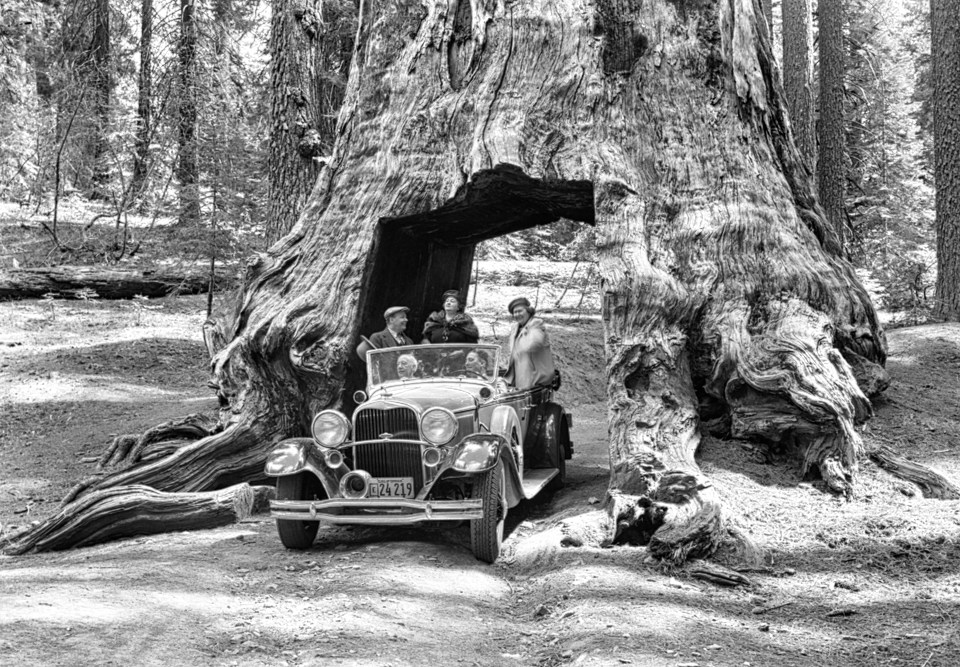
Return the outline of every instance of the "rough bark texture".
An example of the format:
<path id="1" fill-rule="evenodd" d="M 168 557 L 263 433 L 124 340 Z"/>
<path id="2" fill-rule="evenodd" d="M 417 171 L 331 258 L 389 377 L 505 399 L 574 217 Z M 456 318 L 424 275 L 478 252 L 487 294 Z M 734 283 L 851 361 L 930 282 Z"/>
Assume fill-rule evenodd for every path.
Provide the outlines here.
<path id="1" fill-rule="evenodd" d="M 805 162 L 812 170 L 817 163 L 815 120 L 813 64 L 813 34 L 812 13 L 810 0 L 783 0 L 783 80 L 795 142 L 799 151 Z"/>
<path id="2" fill-rule="evenodd" d="M 352 0 L 274 0 L 271 29 L 270 142 L 268 241 L 274 241 L 291 229 L 317 181 L 323 158 L 330 155 L 335 138 L 336 120 L 343 99 L 356 29 L 357 6 Z"/>
<path id="3" fill-rule="evenodd" d="M 180 0 L 180 37 L 178 45 L 179 88 L 178 111 L 178 153 L 176 174 L 179 182 L 179 197 L 180 203 L 179 220 L 180 224 L 196 224 L 200 217 L 199 171 L 197 133 L 198 107 L 197 72 L 197 46 L 198 32 L 196 10 L 196 0 Z"/>
<path id="4" fill-rule="evenodd" d="M 40 298 L 50 293 L 59 298 L 89 298 L 91 289 L 97 297 L 107 299 L 129 299 L 136 296 L 161 297 L 174 293 L 187 294 L 206 293 L 210 285 L 209 269 L 195 268 L 141 270 L 125 269 L 106 269 L 94 267 L 65 265 L 56 267 L 6 270 L 0 273 L 0 300 L 10 300 L 28 298 Z M 233 273 L 225 269 L 219 269 L 216 279 L 217 285 L 223 288 L 229 287 L 235 280 Z"/>
<path id="5" fill-rule="evenodd" d="M 258 491 L 244 483 L 221 490 L 206 493 L 178 494 L 163 493 L 147 486 L 125 486 L 92 493 L 72 504 L 65 505 L 59 512 L 28 532 L 12 536 L 7 543 L 0 543 L 0 550 L 11 555 L 20 555 L 31 551 L 42 552 L 97 544 L 121 537 L 217 527 L 237 522 L 249 516 L 254 506 Z M 260 494 L 268 493 L 263 486 Z"/>
<path id="6" fill-rule="evenodd" d="M 138 86 L 137 125 L 131 186 L 131 193 L 138 198 L 145 189 L 149 168 L 149 147 L 152 135 L 152 45 L 153 23 L 153 0 L 141 0 L 141 28 L 139 53 L 140 59 Z"/>
<path id="7" fill-rule="evenodd" d="M 220 331 L 208 331 L 221 402 L 223 430 L 161 459 L 92 481 L 79 494 L 131 483 L 194 491 L 257 475 L 265 454 L 279 437 L 305 435 L 311 415 L 325 406 L 351 408 L 347 398 L 362 380 L 353 352 L 359 336 L 382 326 L 382 309 L 397 302 L 411 306 L 411 331 L 450 286 L 466 291 L 475 244 L 485 238 L 564 217 L 597 225 L 610 419 L 611 487 L 605 518 L 581 533 L 594 542 L 645 541 L 655 555 L 677 561 L 712 552 L 722 535 L 719 497 L 694 462 L 701 417 L 724 420 L 742 434 L 797 447 L 802 460 L 841 492 L 849 492 L 861 446 L 854 427 L 870 408 L 840 352 L 854 353 L 866 364 L 883 364 L 886 344 L 868 295 L 840 254 L 839 241 L 812 195 L 811 179 L 792 143 L 783 95 L 758 6 L 750 0 L 717 0 L 703 3 L 572 1 L 519 4 L 376 1 L 363 4 L 355 56 L 333 154 L 295 228 L 265 254 L 248 263 L 233 316 Z"/>
<path id="8" fill-rule="evenodd" d="M 844 85 L 843 12 L 842 2 L 822 2 L 818 5 L 819 87 L 818 157 L 817 166 L 817 192 L 830 224 L 838 235 L 844 248 L 848 246 L 849 238 L 844 206 Z"/>
<path id="9" fill-rule="evenodd" d="M 937 290 L 940 312 L 943 317 L 956 321 L 960 320 L 960 0 L 931 0 L 932 51 L 934 86 L 933 99 L 934 150 L 936 193 L 937 260 Z"/>

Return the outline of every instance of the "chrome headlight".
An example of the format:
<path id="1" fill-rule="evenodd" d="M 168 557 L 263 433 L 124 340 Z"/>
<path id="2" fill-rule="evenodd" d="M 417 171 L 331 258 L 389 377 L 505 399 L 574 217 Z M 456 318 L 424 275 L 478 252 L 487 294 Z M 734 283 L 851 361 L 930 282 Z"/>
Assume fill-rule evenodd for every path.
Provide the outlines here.
<path id="1" fill-rule="evenodd" d="M 433 445 L 443 445 L 448 443 L 454 438 L 457 433 L 458 428 L 456 419 L 452 412 L 444 408 L 431 408 L 424 413 L 421 419 L 421 430 L 425 439 Z"/>
<path id="2" fill-rule="evenodd" d="M 312 423 L 312 435 L 319 444 L 325 447 L 337 447 L 347 440 L 350 429 L 350 422 L 342 413 L 332 410 L 324 410 L 317 414 Z"/>

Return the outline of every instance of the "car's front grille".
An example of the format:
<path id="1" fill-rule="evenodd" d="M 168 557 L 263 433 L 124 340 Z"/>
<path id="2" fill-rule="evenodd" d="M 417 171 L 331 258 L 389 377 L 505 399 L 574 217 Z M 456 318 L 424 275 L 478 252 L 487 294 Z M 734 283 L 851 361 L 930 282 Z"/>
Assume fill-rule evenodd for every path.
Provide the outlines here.
<path id="1" fill-rule="evenodd" d="M 417 415 L 414 411 L 407 408 L 393 408 L 385 410 L 375 409 L 360 410 L 355 417 L 355 437 L 356 441 L 384 439 L 386 433 L 389 439 L 402 439 L 419 440 L 419 432 Z"/>
<path id="2" fill-rule="evenodd" d="M 420 444 L 412 443 L 390 442 L 390 440 L 420 440 L 417 416 L 414 411 L 406 408 L 392 408 L 387 410 L 373 409 L 360 410 L 356 415 L 354 436 L 356 441 L 375 440 L 382 441 L 353 447 L 352 457 L 354 468 L 367 471 L 374 477 L 412 477 L 417 493 L 423 486 L 423 469 Z"/>

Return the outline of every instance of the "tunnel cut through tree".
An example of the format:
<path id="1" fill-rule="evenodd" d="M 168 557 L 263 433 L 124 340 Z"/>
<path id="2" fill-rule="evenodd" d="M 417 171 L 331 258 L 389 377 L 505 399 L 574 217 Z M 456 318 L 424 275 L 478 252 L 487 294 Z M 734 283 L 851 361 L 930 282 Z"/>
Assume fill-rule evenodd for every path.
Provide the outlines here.
<path id="1" fill-rule="evenodd" d="M 851 493 L 863 445 L 855 427 L 871 414 L 867 395 L 884 389 L 885 340 L 874 309 L 812 194 L 812 180 L 793 143 L 765 22 L 755 0 L 562 0 L 521 3 L 374 0 L 362 4 L 354 58 L 333 154 L 294 230 L 246 266 L 233 313 L 206 333 L 222 407 L 220 424 L 206 436 L 157 461 L 126 460 L 127 468 L 81 484 L 71 497 L 121 485 L 144 484 L 165 491 L 201 491 L 259 477 L 266 452 L 281 438 L 305 434 L 316 410 L 344 404 L 359 378 L 353 351 L 360 333 L 373 329 L 384 306 L 400 301 L 424 313 L 443 288 L 465 287 L 476 241 L 563 217 L 595 224 L 601 280 L 612 465 L 606 529 L 589 533 L 608 543 L 620 528 L 639 527 L 655 555 L 677 561 L 714 550 L 723 532 L 719 500 L 694 461 L 702 423 L 714 431 L 795 449 L 805 470 L 818 473 L 837 493 Z"/>

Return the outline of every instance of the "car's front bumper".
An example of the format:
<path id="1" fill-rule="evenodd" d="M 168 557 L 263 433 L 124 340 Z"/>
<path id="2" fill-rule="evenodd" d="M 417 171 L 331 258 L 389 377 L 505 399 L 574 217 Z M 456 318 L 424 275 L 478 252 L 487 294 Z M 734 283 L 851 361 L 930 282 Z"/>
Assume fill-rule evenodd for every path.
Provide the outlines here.
<path id="1" fill-rule="evenodd" d="M 270 504 L 272 518 L 312 521 L 323 521 L 336 524 L 373 524 L 378 525 L 409 524 L 427 521 L 458 521 L 482 518 L 482 499 L 450 500 L 423 500 L 391 498 L 387 499 L 370 498 L 356 499 L 337 499 L 308 501 L 286 500 L 272 500 Z"/>

